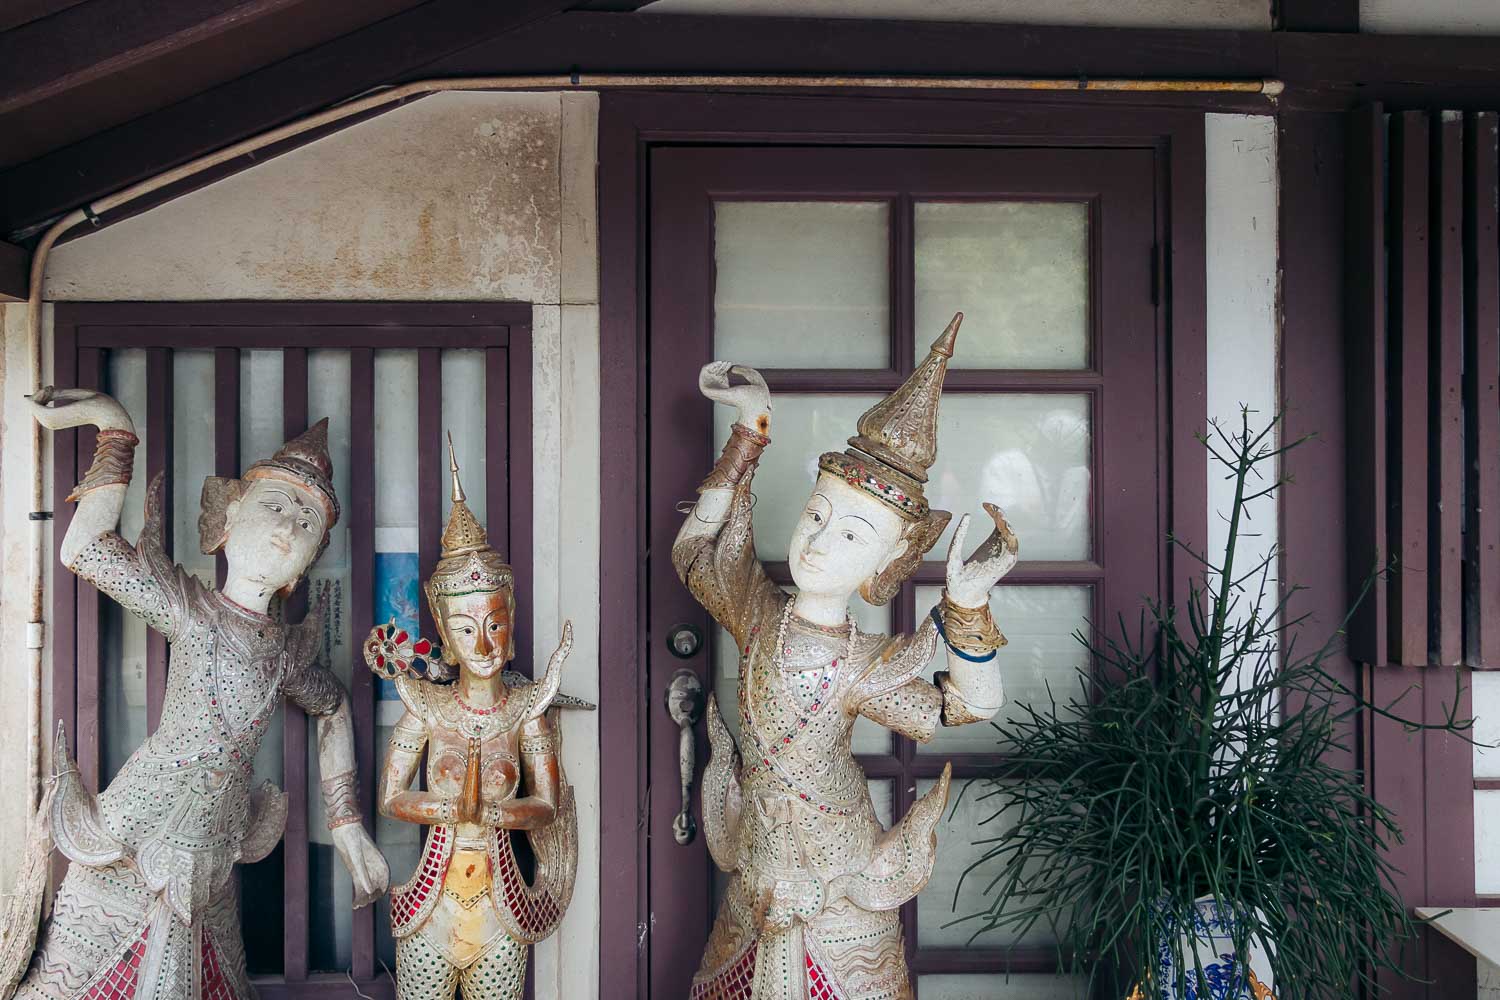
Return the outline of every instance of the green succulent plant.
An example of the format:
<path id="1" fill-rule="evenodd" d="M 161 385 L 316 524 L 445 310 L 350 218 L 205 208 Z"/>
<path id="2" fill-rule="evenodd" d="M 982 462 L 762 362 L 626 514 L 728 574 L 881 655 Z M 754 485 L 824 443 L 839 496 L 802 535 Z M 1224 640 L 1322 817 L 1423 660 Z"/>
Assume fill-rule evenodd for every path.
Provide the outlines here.
<path id="1" fill-rule="evenodd" d="M 1147 997 L 1186 996 L 1187 982 L 1158 983 L 1159 949 L 1182 950 L 1162 928 L 1190 925 L 1195 900 L 1209 896 L 1237 912 L 1236 952 L 1258 940 L 1269 952 L 1276 993 L 1281 998 L 1348 998 L 1355 983 L 1375 989 L 1379 970 L 1402 971 L 1401 951 L 1421 926 L 1398 898 L 1387 848 L 1403 838 L 1396 817 L 1366 791 L 1361 774 L 1338 765 L 1364 712 L 1395 720 L 1411 733 L 1437 729 L 1467 740 L 1472 720 L 1458 717 L 1459 679 L 1440 723 L 1403 717 L 1398 702 L 1374 705 L 1329 669 L 1343 639 L 1343 624 L 1313 650 L 1298 648 L 1305 618 L 1292 615 L 1288 601 L 1299 588 L 1278 586 L 1273 577 L 1281 553 L 1274 544 L 1248 568 L 1235 565 L 1238 542 L 1249 534 L 1250 505 L 1290 482 L 1276 471 L 1284 454 L 1306 440 L 1277 444 L 1278 417 L 1257 430 L 1244 410 L 1237 432 L 1215 423 L 1201 441 L 1235 487 L 1224 553 L 1215 559 L 1170 539 L 1203 567 L 1183 606 L 1148 603 L 1132 636 L 1122 619 L 1117 637 L 1078 637 L 1091 649 L 1093 664 L 1068 699 L 1019 706 L 996 724 L 1004 763 L 963 791 L 986 804 L 984 825 L 994 830 L 962 878 L 981 882 L 987 908 L 959 918 L 978 938 L 998 929 L 1017 937 L 1047 927 L 1058 942 L 1059 970 L 1088 976 L 1091 994 L 1122 997 L 1138 985 Z M 1201 970 L 1198 957 L 1178 954 L 1176 967 Z"/>

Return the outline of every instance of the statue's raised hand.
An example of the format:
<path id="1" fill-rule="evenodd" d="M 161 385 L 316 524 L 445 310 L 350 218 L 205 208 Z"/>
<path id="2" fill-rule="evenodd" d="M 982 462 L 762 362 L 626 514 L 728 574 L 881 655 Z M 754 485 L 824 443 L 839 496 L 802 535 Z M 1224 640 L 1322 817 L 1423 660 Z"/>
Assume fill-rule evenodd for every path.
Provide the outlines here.
<path id="1" fill-rule="evenodd" d="M 34 418 L 42 425 L 54 431 L 90 425 L 103 429 L 118 429 L 134 433 L 133 421 L 120 403 L 105 393 L 96 390 L 75 388 L 59 389 L 52 386 L 44 386 L 31 397 L 30 404 Z"/>
<path id="2" fill-rule="evenodd" d="M 768 436 L 772 407 L 770 392 L 762 375 L 754 368 L 725 361 L 713 361 L 700 369 L 699 388 L 703 395 L 713 401 L 737 408 L 736 423 Z"/>
<path id="3" fill-rule="evenodd" d="M 994 521 L 994 529 L 984 543 L 966 560 L 961 556 L 971 517 L 965 513 L 955 531 L 948 550 L 946 572 L 946 590 L 949 599 L 961 607 L 978 608 L 987 604 L 989 591 L 1017 564 L 1019 539 L 1009 525 L 1000 509 L 992 503 L 984 503 L 984 508 Z"/>

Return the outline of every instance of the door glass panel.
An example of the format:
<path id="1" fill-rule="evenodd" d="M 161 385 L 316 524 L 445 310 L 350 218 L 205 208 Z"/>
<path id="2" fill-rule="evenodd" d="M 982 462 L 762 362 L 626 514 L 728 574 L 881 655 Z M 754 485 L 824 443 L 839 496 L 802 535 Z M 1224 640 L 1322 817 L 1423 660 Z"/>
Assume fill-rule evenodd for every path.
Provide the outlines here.
<path id="1" fill-rule="evenodd" d="M 958 947 L 963 946 L 993 948 L 1014 945 L 1034 946 L 1054 943 L 1056 939 L 1050 928 L 1040 923 L 1021 936 L 1013 930 L 987 931 L 971 944 L 970 938 L 983 924 L 978 920 L 956 921 L 987 909 L 986 885 L 999 872 L 999 863 L 990 863 L 963 877 L 965 871 L 984 854 L 985 846 L 976 846 L 977 841 L 991 841 L 1012 823 L 1006 815 L 994 816 L 999 808 L 999 796 L 984 797 L 994 789 L 987 782 L 954 782 L 950 788 L 949 804 L 936 831 L 939 847 L 930 883 L 917 897 L 918 946 Z M 931 778 L 917 781 L 917 796 L 925 794 L 935 783 Z"/>
<path id="2" fill-rule="evenodd" d="M 933 507 L 954 512 L 954 522 L 928 556 L 932 559 L 944 559 L 953 528 L 964 511 L 974 514 L 966 549 L 971 550 L 989 534 L 992 524 L 979 503 L 987 500 L 1000 506 L 1020 539 L 1022 560 L 1084 560 L 1090 558 L 1091 423 L 1089 397 L 1082 393 L 971 394 L 950 392 L 943 396 L 939 416 L 939 449 L 926 492 Z M 777 420 L 783 419 L 778 399 Z M 801 427 L 791 419 L 783 424 Z"/>
<path id="3" fill-rule="evenodd" d="M 728 728 L 738 741 L 740 736 L 739 701 L 739 653 L 729 632 L 716 626 L 716 674 L 714 686 L 721 714 Z M 891 731 L 861 716 L 856 720 L 851 741 L 855 753 L 885 753 L 890 751 Z M 889 605 L 876 607 L 855 598 L 850 609 L 860 631 L 872 634 L 889 634 L 891 630 L 891 610 Z M 784 590 L 795 593 L 796 588 L 785 585 Z"/>
<path id="4" fill-rule="evenodd" d="M 889 333 L 890 266 L 889 207 L 885 202 L 802 202 L 720 201 L 715 203 L 714 357 L 754 366 L 777 368 L 885 368 L 890 364 Z"/>
<path id="5" fill-rule="evenodd" d="M 754 527 L 757 556 L 766 561 L 786 561 L 792 529 L 802 513 L 818 473 L 818 456 L 827 451 L 844 451 L 848 438 L 855 435 L 858 417 L 882 397 L 877 395 L 807 394 L 778 394 L 774 399 L 771 433 L 772 443 L 763 451 L 754 480 Z M 714 406 L 715 429 L 712 462 L 727 439 L 736 413 L 730 406 Z"/>
<path id="6" fill-rule="evenodd" d="M 1086 977 L 1037 974 L 1018 975 L 990 974 L 941 974 L 918 976 L 918 988 L 922 1000 L 1084 1000 L 1088 996 Z"/>
<path id="7" fill-rule="evenodd" d="M 945 326 L 955 311 L 964 311 L 965 320 L 952 366 L 956 368 L 1081 369 L 1088 367 L 1088 206 L 1082 202 L 918 202 L 915 206 L 915 311 L 917 360 L 925 356 L 928 344 Z"/>
<path id="8" fill-rule="evenodd" d="M 506 526 L 488 524 L 485 419 L 486 410 L 485 351 L 480 349 L 444 350 L 441 355 L 442 402 L 441 417 L 445 434 L 451 433 L 455 453 L 462 472 L 461 476 L 467 504 L 478 520 L 489 528 L 491 542 L 503 550 L 507 535 Z M 451 510 L 451 490 L 443 489 L 441 505 L 442 523 L 446 524 Z"/>
<path id="9" fill-rule="evenodd" d="M 1080 695 L 1078 671 L 1087 668 L 1089 656 L 1076 634 L 1086 629 L 1091 615 L 1092 587 L 1085 586 L 1001 586 L 991 592 L 992 615 L 1010 643 L 997 652 L 997 665 L 1003 679 L 1005 703 L 996 719 L 1025 718 L 1022 706 L 1029 703 L 1045 705 L 1050 695 L 1061 704 Z M 983 723 L 954 727 L 941 726 L 931 743 L 917 745 L 917 753 L 999 753 L 995 728 Z M 941 598 L 941 587 L 917 587 L 916 606 L 924 614 Z M 927 676 L 946 667 L 945 647 L 940 643 Z"/>

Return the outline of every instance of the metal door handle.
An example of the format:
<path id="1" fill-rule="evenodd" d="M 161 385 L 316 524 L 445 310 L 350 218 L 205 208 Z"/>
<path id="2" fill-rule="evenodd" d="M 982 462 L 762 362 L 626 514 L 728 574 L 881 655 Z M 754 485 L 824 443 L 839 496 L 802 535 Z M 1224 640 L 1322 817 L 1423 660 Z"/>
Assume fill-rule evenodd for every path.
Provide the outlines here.
<path id="1" fill-rule="evenodd" d="M 680 846 L 690 844 L 696 836 L 697 828 L 691 810 L 691 791 L 696 769 L 695 748 L 693 727 L 701 718 L 706 701 L 702 683 L 693 671 L 683 668 L 675 672 L 666 690 L 666 708 L 669 716 L 679 727 L 679 768 L 681 784 L 681 807 L 673 822 L 673 837 Z"/>

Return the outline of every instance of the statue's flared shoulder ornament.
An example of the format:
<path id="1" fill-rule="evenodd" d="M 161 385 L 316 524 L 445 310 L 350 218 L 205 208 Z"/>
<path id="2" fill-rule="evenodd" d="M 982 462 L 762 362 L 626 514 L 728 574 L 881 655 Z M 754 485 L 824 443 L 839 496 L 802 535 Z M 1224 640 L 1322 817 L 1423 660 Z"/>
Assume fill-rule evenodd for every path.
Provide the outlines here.
<path id="1" fill-rule="evenodd" d="M 460 986 L 464 1000 L 509 1000 L 522 996 L 528 947 L 554 933 L 570 901 L 577 870 L 577 823 L 573 792 L 562 773 L 560 709 L 594 707 L 559 693 L 561 670 L 572 644 L 570 624 L 539 680 L 503 668 L 514 657 L 514 575 L 468 506 L 449 445 L 454 498 L 437 568 L 423 587 L 438 633 L 437 641 L 415 636 L 394 622 L 374 628 L 365 644 L 366 663 L 379 675 L 394 681 L 405 709 L 392 734 L 380 784 L 380 809 L 388 817 L 429 827 L 414 875 L 391 893 L 391 929 L 396 941 L 397 995 L 400 1000 L 452 1000 Z M 526 836 L 534 863 L 534 877 L 525 876 L 515 850 L 516 836 Z M 412 788 L 424 748 L 427 753 L 426 791 Z"/>
<path id="2" fill-rule="evenodd" d="M 876 819 L 866 779 L 850 748 L 853 724 L 860 715 L 920 742 L 930 740 L 938 727 L 993 717 L 1002 701 L 994 654 L 1004 642 L 989 613 L 988 591 L 1015 562 L 1016 538 L 994 507 L 995 530 L 967 562 L 959 555 L 968 518 L 955 531 L 943 601 L 910 636 L 868 635 L 857 629 L 846 608 L 855 593 L 882 604 L 897 593 L 950 522 L 949 512 L 931 509 L 925 494 L 928 469 L 936 458 L 940 394 L 962 316 L 956 316 L 906 383 L 862 415 L 847 451 L 822 454 L 816 483 L 789 541 L 789 566 L 798 591 L 794 598 L 772 582 L 753 553 L 750 484 L 760 453 L 768 444 L 772 402 L 755 370 L 715 361 L 699 375 L 704 394 L 739 411 L 729 440 L 673 546 L 672 562 L 691 592 L 734 637 L 740 652 L 739 745 L 710 700 L 708 726 L 711 754 L 702 785 L 703 827 L 713 861 L 731 877 L 691 992 L 694 1000 L 792 1000 L 814 995 L 864 1000 L 910 997 L 898 909 L 926 885 L 936 860 L 936 829 L 949 793 L 949 771 L 888 830 Z M 922 675 L 942 643 L 949 669 L 930 679 Z"/>
<path id="3" fill-rule="evenodd" d="M 53 846 L 72 862 L 22 979 L 11 969 L 0 969 L 0 996 L 37 1000 L 253 998 L 245 967 L 233 865 L 263 858 L 283 836 L 286 795 L 268 781 L 252 786 L 253 762 L 270 720 L 286 698 L 317 718 L 323 799 L 335 847 L 354 879 L 356 907 L 386 891 L 387 865 L 361 823 L 346 691 L 331 672 L 317 662 L 320 611 L 298 626 L 285 626 L 268 613 L 272 599 L 293 590 L 323 547 L 339 512 L 331 480 L 325 421 L 248 470 L 243 478 L 207 481 L 200 527 L 204 551 L 225 550 L 227 571 L 223 590 L 211 589 L 171 561 L 163 548 L 159 478 L 148 492 L 144 530 L 133 547 L 115 532 L 137 442 L 128 414 L 108 396 L 85 390 L 42 391 L 34 401 L 37 420 L 54 429 L 90 424 L 100 427 L 94 463 L 71 496 L 79 503 L 60 549 L 65 565 L 165 636 L 172 647 L 160 722 L 97 798 L 83 783 L 59 728 L 51 779 L 33 826 L 33 841 L 16 898 L 30 899 L 33 881 L 45 878 L 45 866 L 29 863 Z"/>

